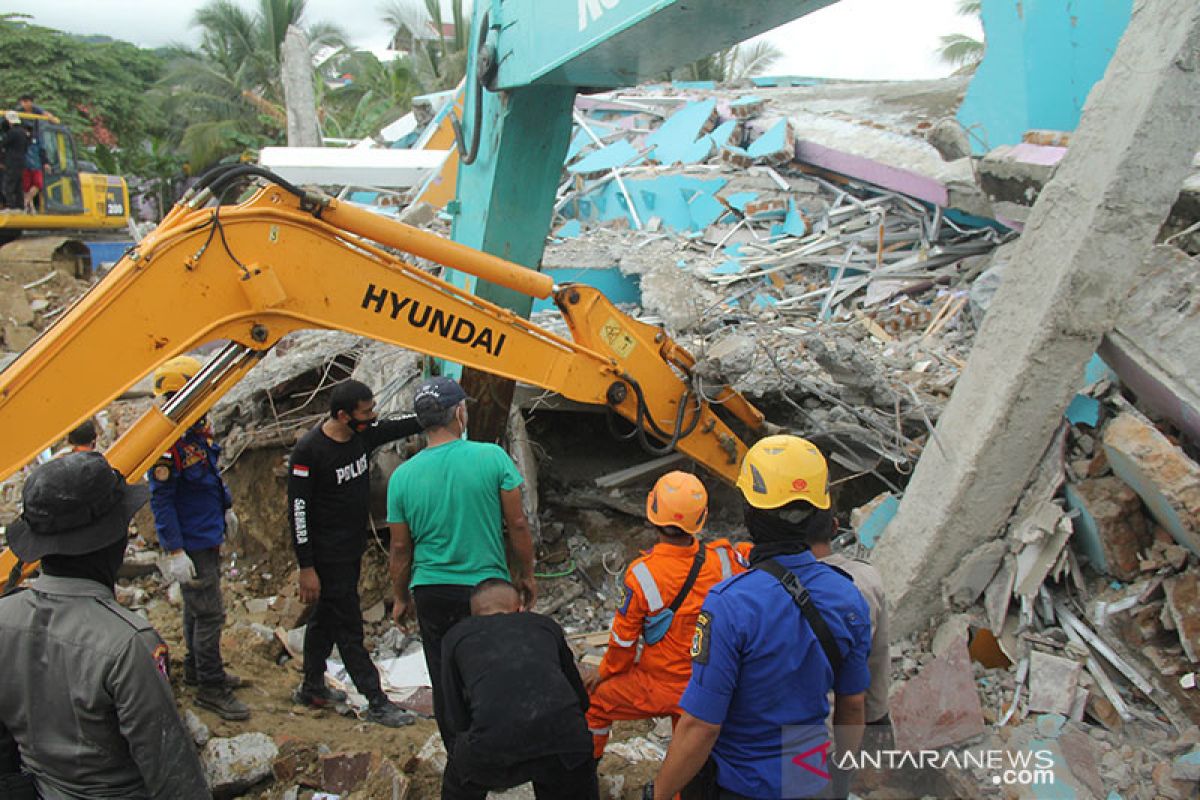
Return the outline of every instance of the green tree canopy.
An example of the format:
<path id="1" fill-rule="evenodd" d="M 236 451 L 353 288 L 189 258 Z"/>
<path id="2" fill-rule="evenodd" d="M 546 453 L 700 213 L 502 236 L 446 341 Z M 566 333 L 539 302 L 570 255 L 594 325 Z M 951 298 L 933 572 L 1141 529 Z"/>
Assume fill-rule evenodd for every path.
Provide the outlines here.
<path id="1" fill-rule="evenodd" d="M 164 62 L 158 55 L 125 42 L 75 36 L 30 24 L 15 15 L 0 16 L 0 51 L 8 54 L 0 63 L 0 102 L 5 108 L 14 107 L 20 95 L 28 93 L 34 97 L 36 103 L 68 124 L 82 145 L 104 144 L 110 147 L 137 143 L 164 130 L 165 120 L 146 93 L 163 74 Z"/>

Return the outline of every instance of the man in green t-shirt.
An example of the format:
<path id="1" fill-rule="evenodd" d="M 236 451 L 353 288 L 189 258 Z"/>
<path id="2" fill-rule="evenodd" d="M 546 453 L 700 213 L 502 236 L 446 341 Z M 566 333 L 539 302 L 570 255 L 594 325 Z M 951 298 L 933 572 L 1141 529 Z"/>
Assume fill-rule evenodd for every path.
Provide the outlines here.
<path id="1" fill-rule="evenodd" d="M 473 586 L 489 578 L 510 579 L 520 589 L 524 609 L 531 609 L 536 598 L 532 540 L 521 497 L 522 477 L 505 451 L 495 444 L 464 440 L 468 418 L 465 393 L 456 381 L 440 376 L 425 381 L 417 390 L 414 401 L 415 413 L 427 436 L 427 447 L 397 468 L 388 481 L 388 518 L 391 534 L 391 574 L 394 598 L 393 618 L 398 624 L 414 605 L 434 694 L 434 712 L 448 754 L 453 752 L 453 735 L 446 721 L 441 676 L 441 641 L 455 623 L 470 616 L 470 596 Z"/>

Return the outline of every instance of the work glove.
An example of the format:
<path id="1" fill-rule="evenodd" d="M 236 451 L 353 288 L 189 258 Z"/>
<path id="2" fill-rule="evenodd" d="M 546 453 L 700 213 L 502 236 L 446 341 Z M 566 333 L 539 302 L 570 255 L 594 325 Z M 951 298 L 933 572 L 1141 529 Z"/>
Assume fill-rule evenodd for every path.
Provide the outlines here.
<path id="1" fill-rule="evenodd" d="M 181 550 L 171 554 L 166 555 L 159 563 L 160 570 L 168 579 L 182 584 L 186 584 L 194 582 L 196 575 L 195 565 L 185 551 Z"/>
<path id="2" fill-rule="evenodd" d="M 235 511 L 231 508 L 226 510 L 224 514 L 225 528 L 225 539 L 235 538 L 238 534 L 240 530 L 240 521 Z"/>

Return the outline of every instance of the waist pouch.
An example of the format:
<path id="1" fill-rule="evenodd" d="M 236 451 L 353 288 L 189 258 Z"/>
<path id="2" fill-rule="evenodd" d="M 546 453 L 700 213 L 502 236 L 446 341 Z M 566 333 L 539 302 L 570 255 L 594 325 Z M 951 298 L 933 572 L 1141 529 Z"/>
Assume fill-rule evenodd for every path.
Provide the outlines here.
<path id="1" fill-rule="evenodd" d="M 642 632 L 644 640 L 648 645 L 653 645 L 662 640 L 669 630 L 677 612 L 693 587 L 705 560 L 706 554 L 706 548 L 703 543 L 698 543 L 698 550 L 686 579 L 681 588 L 669 606 L 655 613 L 644 618 Z"/>

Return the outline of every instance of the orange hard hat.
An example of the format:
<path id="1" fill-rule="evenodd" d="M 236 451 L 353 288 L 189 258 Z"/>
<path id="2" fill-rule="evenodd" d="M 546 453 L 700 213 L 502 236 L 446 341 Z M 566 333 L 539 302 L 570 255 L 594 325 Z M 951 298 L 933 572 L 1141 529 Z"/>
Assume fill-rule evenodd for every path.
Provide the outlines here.
<path id="1" fill-rule="evenodd" d="M 707 515 L 707 491 L 697 476 L 679 471 L 672 471 L 659 479 L 647 497 L 646 514 L 649 521 L 659 527 L 677 527 L 690 534 L 696 534 L 703 528 Z"/>

